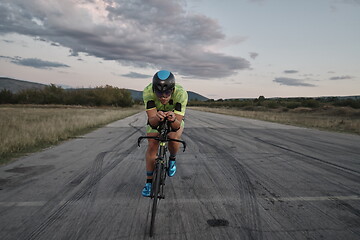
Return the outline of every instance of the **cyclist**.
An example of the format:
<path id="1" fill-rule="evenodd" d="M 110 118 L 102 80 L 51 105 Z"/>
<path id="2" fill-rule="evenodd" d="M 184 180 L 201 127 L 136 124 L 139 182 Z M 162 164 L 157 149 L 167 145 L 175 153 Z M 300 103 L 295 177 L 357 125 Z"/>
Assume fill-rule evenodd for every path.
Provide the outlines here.
<path id="1" fill-rule="evenodd" d="M 175 139 L 180 139 L 184 128 L 184 123 L 183 119 L 188 99 L 187 91 L 181 86 L 175 83 L 175 76 L 170 72 L 165 70 L 161 70 L 154 75 L 151 83 L 143 90 L 143 98 L 148 119 L 148 123 L 146 128 L 147 132 L 147 136 L 158 136 L 159 134 L 157 128 L 162 121 L 167 118 L 171 125 L 170 124 L 172 130 L 169 134 L 169 137 Z M 152 184 L 152 179 L 159 142 L 153 139 L 148 139 L 148 147 L 146 153 L 146 168 L 147 180 L 145 186 L 142 191 L 142 195 L 146 197 L 150 196 Z M 168 174 L 170 177 L 174 176 L 176 169 L 176 155 L 180 147 L 180 143 L 176 142 L 169 142 L 168 148 L 170 153 Z"/>

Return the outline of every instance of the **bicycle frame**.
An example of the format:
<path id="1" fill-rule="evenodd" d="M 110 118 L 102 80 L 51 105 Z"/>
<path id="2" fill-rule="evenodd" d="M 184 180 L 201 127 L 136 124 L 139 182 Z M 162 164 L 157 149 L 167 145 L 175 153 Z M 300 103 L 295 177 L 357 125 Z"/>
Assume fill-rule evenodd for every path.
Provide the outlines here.
<path id="1" fill-rule="evenodd" d="M 166 155 L 168 148 L 168 142 L 177 142 L 182 143 L 183 147 L 183 152 L 185 152 L 186 148 L 186 142 L 185 142 L 181 140 L 169 138 L 168 135 L 171 131 L 170 122 L 166 119 L 159 125 L 158 129 L 159 133 L 159 136 L 142 136 L 138 138 L 138 145 L 140 148 L 140 144 L 143 139 L 153 139 L 159 141 L 158 155 L 155 161 L 155 167 L 157 167 L 159 162 L 163 166 L 166 171 L 168 167 L 168 161 Z M 160 185 L 162 185 L 161 191 L 160 198 L 164 198 L 163 192 L 163 188 L 164 182 Z M 165 176 L 161 178 L 161 180 L 165 181 L 166 174 L 163 175 Z M 153 198 L 153 192 L 150 197 Z"/>
<path id="2" fill-rule="evenodd" d="M 155 219 L 158 200 L 165 198 L 164 192 L 164 188 L 168 167 L 168 160 L 166 155 L 168 148 L 168 142 L 172 141 L 182 143 L 184 148 L 183 150 L 184 152 L 186 148 L 186 144 L 183 140 L 173 139 L 169 138 L 168 135 L 171 131 L 170 122 L 166 119 L 158 126 L 159 136 L 142 136 L 138 138 L 138 146 L 140 147 L 141 140 L 146 139 L 154 139 L 159 141 L 158 155 L 155 161 L 155 167 L 153 177 L 153 181 L 152 188 L 150 196 L 153 200 L 153 205 L 152 210 L 150 230 L 150 237 L 153 237 Z"/>

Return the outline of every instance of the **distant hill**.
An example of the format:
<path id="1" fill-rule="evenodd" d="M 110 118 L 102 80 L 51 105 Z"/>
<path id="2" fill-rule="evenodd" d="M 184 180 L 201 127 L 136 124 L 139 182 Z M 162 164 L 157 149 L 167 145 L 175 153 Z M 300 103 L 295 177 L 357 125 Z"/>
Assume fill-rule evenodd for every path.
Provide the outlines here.
<path id="1" fill-rule="evenodd" d="M 128 90 L 130 91 L 131 95 L 134 100 L 140 100 L 140 102 L 143 98 L 142 97 L 142 91 L 135 90 L 129 89 Z"/>
<path id="2" fill-rule="evenodd" d="M 22 90 L 27 89 L 39 89 L 43 88 L 48 85 L 38 83 L 20 80 L 3 77 L 0 77 L 0 91 L 4 89 L 10 90 L 11 92 L 16 93 Z M 189 99 L 190 100 L 194 100 L 205 101 L 209 99 L 201 95 L 191 91 L 188 91 Z M 133 89 L 128 89 L 131 93 L 131 95 L 134 100 L 142 100 L 142 91 L 132 90 Z M 69 90 L 75 90 L 73 89 L 66 89 Z"/>
<path id="3" fill-rule="evenodd" d="M 190 91 L 188 91 L 189 101 L 197 100 L 200 101 L 204 101 L 208 100 L 208 98 L 194 92 Z"/>
<path id="4" fill-rule="evenodd" d="M 46 85 L 38 83 L 25 81 L 21 80 L 18 80 L 4 77 L 0 77 L 0 91 L 4 89 L 6 89 L 14 93 L 16 93 L 22 90 L 29 89 L 41 89 L 48 85 Z"/>

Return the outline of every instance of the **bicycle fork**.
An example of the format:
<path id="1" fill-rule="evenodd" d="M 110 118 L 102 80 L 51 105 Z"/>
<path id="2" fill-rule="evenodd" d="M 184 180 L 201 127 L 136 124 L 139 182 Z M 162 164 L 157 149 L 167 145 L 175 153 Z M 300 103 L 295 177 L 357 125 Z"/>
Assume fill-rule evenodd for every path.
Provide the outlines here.
<path id="1" fill-rule="evenodd" d="M 164 192 L 164 188 L 166 176 L 168 168 L 167 164 L 168 164 L 166 156 L 167 148 L 167 143 L 165 142 L 160 142 L 160 146 L 157 159 L 156 159 L 155 163 L 156 165 L 155 169 L 156 173 L 160 175 L 160 182 L 158 192 L 158 198 L 160 199 L 164 199 L 165 197 Z M 153 198 L 156 193 L 153 193 L 152 196 Z"/>
<path id="2" fill-rule="evenodd" d="M 166 161 L 162 159 L 157 159 L 156 168 L 160 168 L 159 169 L 159 171 L 156 170 L 159 175 L 160 181 L 158 192 L 158 197 L 159 199 L 163 199 L 165 198 L 164 191 L 165 181 L 167 172 Z M 152 194 L 152 199 L 156 193 L 154 191 Z"/>

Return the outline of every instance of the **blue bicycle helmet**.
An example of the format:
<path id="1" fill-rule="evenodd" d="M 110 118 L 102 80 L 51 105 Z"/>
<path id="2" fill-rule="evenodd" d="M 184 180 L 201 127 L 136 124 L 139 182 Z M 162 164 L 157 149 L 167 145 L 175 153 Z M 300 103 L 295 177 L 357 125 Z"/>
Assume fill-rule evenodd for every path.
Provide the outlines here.
<path id="1" fill-rule="evenodd" d="M 162 71 L 158 71 L 153 77 L 153 82 L 152 80 L 153 87 L 153 91 L 159 96 L 165 94 L 166 96 L 171 94 L 173 91 L 175 87 L 175 78 L 173 74 L 169 71 L 165 70 L 160 70 Z"/>

